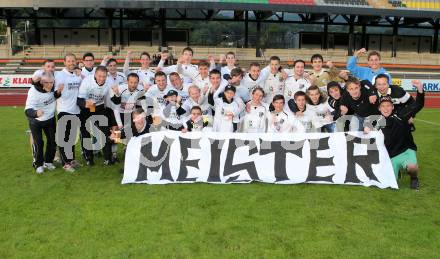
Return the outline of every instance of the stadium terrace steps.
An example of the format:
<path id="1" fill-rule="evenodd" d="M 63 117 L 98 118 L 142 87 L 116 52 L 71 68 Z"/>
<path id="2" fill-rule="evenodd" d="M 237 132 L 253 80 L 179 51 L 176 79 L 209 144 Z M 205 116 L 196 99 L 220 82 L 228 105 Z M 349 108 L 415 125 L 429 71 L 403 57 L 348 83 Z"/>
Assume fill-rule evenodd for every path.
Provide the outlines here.
<path id="1" fill-rule="evenodd" d="M 316 49 L 265 49 L 262 53 L 262 57 L 256 57 L 256 51 L 252 48 L 228 48 L 206 47 L 194 46 L 194 59 L 205 60 L 212 54 L 217 59 L 220 54 L 225 54 L 229 51 L 235 52 L 237 60 L 248 63 L 253 62 L 266 62 L 270 57 L 275 55 L 280 57 L 282 61 L 292 61 L 298 59 L 302 59 L 308 62 L 313 54 L 319 53 L 323 56 L 325 60 L 331 60 L 335 62 L 345 63 L 348 58 L 346 49 L 330 49 L 326 50 Z M 78 47 L 66 46 L 60 46 L 48 47 L 39 46 L 29 48 L 27 56 L 23 57 L 24 65 L 19 65 L 16 70 L 19 74 L 28 72 L 26 68 L 27 64 L 40 65 L 43 59 L 49 58 L 61 60 L 67 52 L 73 52 L 79 60 L 85 52 L 88 51 L 94 52 L 96 60 L 101 60 L 105 55 L 109 54 L 107 47 L 91 46 Z M 404 52 L 398 52 L 396 57 L 391 57 L 391 51 L 381 51 L 382 62 L 390 64 L 408 64 L 431 65 L 440 65 L 440 54 L 430 53 Z M 122 63 L 125 58 L 128 50 L 132 51 L 132 59 L 136 62 L 142 52 L 147 51 L 152 56 L 159 53 L 159 46 L 129 46 L 122 48 L 116 46 L 113 57 L 117 59 Z M 170 53 L 175 60 L 179 57 L 184 47 L 180 46 L 171 46 L 169 49 Z M 13 64 L 6 66 L 1 66 L 0 72 L 6 67 L 13 67 Z M 363 56 L 361 62 L 365 61 Z M 21 56 L 13 56 L 21 58 Z"/>
<path id="2" fill-rule="evenodd" d="M 439 65 L 404 65 L 406 64 L 395 65 L 388 63 L 384 63 L 383 65 L 394 77 L 401 78 L 417 78 L 424 79 L 428 78 L 433 79 L 440 79 Z M 40 68 L 42 60 L 27 60 L 17 71 L 16 73 L 21 74 L 32 74 L 36 70 Z M 236 65 L 243 68 L 247 68 L 251 62 L 257 62 L 263 66 L 267 66 L 267 61 L 262 59 L 258 60 L 239 60 Z M 139 60 L 134 58 L 129 67 L 133 70 L 140 66 Z M 293 59 L 288 60 L 282 60 L 282 67 L 291 67 L 293 64 Z M 346 69 L 346 60 L 342 62 L 334 62 L 334 65 L 341 69 Z M 296 59 L 301 59 L 305 60 L 307 70 L 311 69 L 309 58 L 303 58 L 299 57 Z M 63 65 L 62 60 L 56 60 L 56 66 L 59 70 Z M 122 65 L 125 59 L 119 59 L 119 69 L 122 70 Z M 196 64 L 200 61 L 198 59 L 194 59 L 194 63 Z M 100 59 L 96 59 L 96 64 L 100 63 Z M 364 65 L 365 60 L 361 60 L 362 64 L 360 65 Z M 151 67 L 154 67 L 153 63 Z"/>
<path id="3" fill-rule="evenodd" d="M 86 51 L 95 53 L 96 57 L 101 57 L 108 54 L 109 52 L 108 46 L 85 45 L 75 46 L 77 45 L 54 46 L 46 45 L 48 46 L 42 45 L 43 46 L 36 45 L 32 45 L 23 51 L 22 56 L 28 58 L 42 58 L 40 57 L 49 58 L 58 58 L 63 56 L 68 53 L 72 53 L 81 58 Z"/>
<path id="4" fill-rule="evenodd" d="M 13 74 L 17 72 L 22 64 L 23 60 L 10 60 L 4 64 L 1 68 L 0 70 L 0 74 Z"/>

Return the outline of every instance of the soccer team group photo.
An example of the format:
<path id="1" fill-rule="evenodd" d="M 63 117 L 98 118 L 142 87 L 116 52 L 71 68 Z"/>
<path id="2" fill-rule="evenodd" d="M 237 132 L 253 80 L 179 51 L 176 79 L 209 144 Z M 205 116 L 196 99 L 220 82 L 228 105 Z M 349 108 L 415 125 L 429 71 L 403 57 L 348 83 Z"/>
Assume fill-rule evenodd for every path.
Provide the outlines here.
<path id="1" fill-rule="evenodd" d="M 191 257 L 410 257 L 433 258 L 439 253 L 438 196 L 439 171 L 437 164 L 440 119 L 440 58 L 439 53 L 440 1 L 326 1 L 311 0 L 267 1 L 64 1 L 26 1 L 0 3 L 0 105 L 2 125 L 2 199 L 0 207 L 5 213 L 1 218 L 5 236 L 0 239 L 0 257 Z"/>

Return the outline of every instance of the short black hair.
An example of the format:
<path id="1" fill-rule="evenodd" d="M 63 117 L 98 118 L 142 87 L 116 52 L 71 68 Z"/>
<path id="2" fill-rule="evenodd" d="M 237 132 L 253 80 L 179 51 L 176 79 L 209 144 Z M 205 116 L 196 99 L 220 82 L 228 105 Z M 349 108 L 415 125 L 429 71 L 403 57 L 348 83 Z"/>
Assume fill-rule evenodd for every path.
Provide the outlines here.
<path id="1" fill-rule="evenodd" d="M 335 81 L 330 81 L 327 85 L 327 92 L 329 92 L 331 88 L 335 88 L 335 87 L 339 89 L 341 91 L 342 89 L 339 83 Z"/>
<path id="2" fill-rule="evenodd" d="M 117 60 L 113 58 L 112 58 L 108 60 L 106 64 L 107 66 L 111 63 L 113 62 L 117 63 Z"/>
<path id="3" fill-rule="evenodd" d="M 145 55 L 148 56 L 149 59 L 151 59 L 150 54 L 147 52 L 143 52 L 140 54 L 140 58 Z"/>
<path id="4" fill-rule="evenodd" d="M 283 95 L 279 94 L 278 94 L 273 97 L 273 101 L 271 102 L 274 102 L 278 100 L 283 100 L 284 103 L 285 101 L 285 99 Z"/>
<path id="5" fill-rule="evenodd" d="M 281 61 L 279 57 L 277 56 L 271 56 L 270 59 L 270 61 L 275 60 L 279 61 L 280 62 Z"/>
<path id="6" fill-rule="evenodd" d="M 185 47 L 182 51 L 182 55 L 185 51 L 188 51 L 192 53 L 190 54 L 194 54 L 194 53 L 193 49 L 189 47 Z"/>
<path id="7" fill-rule="evenodd" d="M 305 61 L 304 61 L 300 59 L 296 60 L 295 60 L 293 64 L 294 68 L 295 67 L 297 63 L 303 63 L 304 67 L 305 65 Z"/>
<path id="8" fill-rule="evenodd" d="M 190 111 L 191 112 L 194 110 L 199 110 L 201 113 L 202 111 L 201 107 L 197 106 L 193 106 Z"/>
<path id="9" fill-rule="evenodd" d="M 251 64 L 250 62 L 249 68 L 256 66 L 254 67 L 260 67 L 260 64 L 257 62 L 252 62 Z"/>
<path id="10" fill-rule="evenodd" d="M 127 76 L 127 82 L 128 80 L 128 79 L 132 77 L 137 78 L 138 81 L 139 79 L 139 75 L 138 77 L 137 73 L 131 72 L 133 73 L 129 73 Z"/>
<path id="11" fill-rule="evenodd" d="M 143 108 L 139 107 L 138 107 L 134 109 L 132 113 L 135 114 L 142 114 L 144 112 Z"/>
<path id="12" fill-rule="evenodd" d="M 219 70 L 215 69 L 214 69 L 209 72 L 209 76 L 216 74 L 221 75 L 221 72 Z"/>
<path id="13" fill-rule="evenodd" d="M 377 79 L 384 78 L 385 78 L 388 84 L 389 80 L 389 76 L 388 76 L 385 74 L 380 74 L 376 76 L 374 81 L 374 85 L 376 85 Z"/>
<path id="14" fill-rule="evenodd" d="M 92 57 L 94 60 L 95 58 L 93 54 L 94 53 L 88 52 L 86 52 L 83 56 L 83 60 L 87 57 Z"/>
<path id="15" fill-rule="evenodd" d="M 297 91 L 294 95 L 294 99 L 295 101 L 298 97 L 303 96 L 306 98 L 307 98 L 307 96 L 305 92 L 301 91 Z"/>
<path id="16" fill-rule="evenodd" d="M 156 71 L 154 78 L 156 78 L 160 76 L 165 76 L 166 78 L 166 74 L 162 71 L 158 71 L 157 73 Z"/>
<path id="17" fill-rule="evenodd" d="M 319 60 L 324 61 L 323 56 L 320 54 L 313 54 L 311 58 L 311 62 L 313 62 L 313 60 L 317 59 L 321 59 Z"/>

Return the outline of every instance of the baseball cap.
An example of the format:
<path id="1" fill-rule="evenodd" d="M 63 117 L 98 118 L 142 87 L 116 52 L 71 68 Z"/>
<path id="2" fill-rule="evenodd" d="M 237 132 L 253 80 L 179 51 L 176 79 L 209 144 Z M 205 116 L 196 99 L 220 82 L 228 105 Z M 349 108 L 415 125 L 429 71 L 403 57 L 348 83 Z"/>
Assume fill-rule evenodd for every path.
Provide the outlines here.
<path id="1" fill-rule="evenodd" d="M 227 85 L 224 90 L 224 92 L 231 90 L 232 91 L 235 93 L 236 91 L 236 87 L 232 85 Z"/>
<path id="2" fill-rule="evenodd" d="M 393 103 L 392 98 L 389 96 L 381 96 L 379 102 L 380 104 L 384 102 L 388 102 Z"/>
<path id="3" fill-rule="evenodd" d="M 178 92 L 174 90 L 169 90 L 168 93 L 163 97 L 165 98 L 170 96 L 174 96 L 172 95 L 177 96 L 178 96 Z"/>

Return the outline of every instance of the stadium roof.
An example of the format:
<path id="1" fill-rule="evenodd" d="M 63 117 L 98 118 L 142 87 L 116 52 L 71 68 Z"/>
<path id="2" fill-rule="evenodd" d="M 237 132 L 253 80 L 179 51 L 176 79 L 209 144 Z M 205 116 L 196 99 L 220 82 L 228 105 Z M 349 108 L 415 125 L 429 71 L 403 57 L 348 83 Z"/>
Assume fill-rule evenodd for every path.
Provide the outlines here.
<path id="1" fill-rule="evenodd" d="M 53 0 L 16 0 L 12 1 L 0 1 L 0 8 L 32 8 L 37 11 L 40 8 L 112 8 L 135 9 L 193 9 L 226 10 L 241 10 L 264 11 L 280 12 L 303 13 L 338 14 L 359 15 L 393 16 L 404 17 L 425 18 L 440 19 L 440 9 L 431 9 L 394 8 L 386 9 L 374 8 L 370 6 L 357 6 L 353 5 L 349 6 L 339 5 L 315 4 L 311 4 L 307 2 L 303 4 L 297 3 L 287 3 L 290 1 L 260 0 L 219 0 L 203 1 L 199 0 L 191 1 L 159 1 L 137 0 L 71 0 L 67 1 Z"/>

